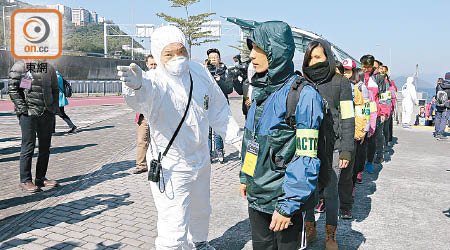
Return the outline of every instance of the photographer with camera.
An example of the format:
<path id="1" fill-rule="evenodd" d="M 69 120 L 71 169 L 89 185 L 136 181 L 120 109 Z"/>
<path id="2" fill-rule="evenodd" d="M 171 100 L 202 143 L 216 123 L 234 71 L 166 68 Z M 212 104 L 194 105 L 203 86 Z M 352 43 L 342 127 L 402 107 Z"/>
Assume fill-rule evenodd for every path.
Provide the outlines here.
<path id="1" fill-rule="evenodd" d="M 226 65 L 221 62 L 221 57 L 220 52 L 217 48 L 212 48 L 207 51 L 208 61 L 207 68 L 210 73 L 211 74 L 222 91 L 228 101 L 228 94 L 231 94 L 233 91 L 233 86 L 232 77 L 227 68 Z M 220 163 L 224 164 L 224 150 L 223 141 L 221 136 L 210 129 L 209 134 L 209 144 L 211 161 L 216 155 L 218 158 Z M 213 146 L 212 139 L 214 135 L 214 141 L 215 147 Z"/>

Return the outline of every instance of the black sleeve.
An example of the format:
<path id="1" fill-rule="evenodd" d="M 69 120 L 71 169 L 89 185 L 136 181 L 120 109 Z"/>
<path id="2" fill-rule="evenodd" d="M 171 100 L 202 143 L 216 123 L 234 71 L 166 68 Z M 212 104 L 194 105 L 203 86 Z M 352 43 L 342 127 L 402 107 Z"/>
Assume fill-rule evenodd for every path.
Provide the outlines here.
<path id="1" fill-rule="evenodd" d="M 415 125 L 418 125 L 419 123 L 419 115 L 416 115 Z"/>
<path id="2" fill-rule="evenodd" d="M 340 159 L 351 160 L 351 155 L 354 149 L 354 139 L 355 125 L 354 112 L 353 99 L 351 85 L 348 79 L 342 76 L 341 81 L 340 92 L 340 102 L 339 100 L 341 113 L 342 120 L 341 118 L 342 131 L 341 148 Z M 351 112 L 351 114 L 343 114 L 343 110 L 345 112 Z M 345 108 L 344 105 L 348 105 Z"/>
<path id="3" fill-rule="evenodd" d="M 10 79 L 8 87 L 8 91 L 11 99 L 13 102 L 15 107 L 15 111 L 18 116 L 28 111 L 28 108 L 25 100 L 25 96 L 24 92 L 22 88 L 20 88 L 20 84 L 23 72 L 24 74 L 25 72 L 25 66 L 23 62 L 19 61 L 14 64 L 10 70 L 9 75 L 9 79 Z"/>
<path id="4" fill-rule="evenodd" d="M 217 82 L 222 91 L 225 95 L 231 94 L 233 91 L 233 83 L 231 75 L 226 71 L 221 74 L 220 75 L 220 80 Z"/>
<path id="5" fill-rule="evenodd" d="M 383 76 L 379 74 L 377 74 L 375 79 L 378 86 L 379 94 L 383 93 L 387 91 L 387 88 L 386 84 L 387 85 L 385 81 Z"/>

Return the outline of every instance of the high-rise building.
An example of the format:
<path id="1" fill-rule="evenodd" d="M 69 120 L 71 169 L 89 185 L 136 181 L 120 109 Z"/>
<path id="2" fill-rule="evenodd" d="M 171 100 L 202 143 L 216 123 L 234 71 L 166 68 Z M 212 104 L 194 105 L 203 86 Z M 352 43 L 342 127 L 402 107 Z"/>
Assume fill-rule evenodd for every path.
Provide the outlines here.
<path id="1" fill-rule="evenodd" d="M 59 4 L 55 4 L 57 5 L 47 5 L 47 8 L 59 10 L 58 11 L 62 14 L 63 18 L 64 18 L 70 21 L 72 20 L 72 9 L 70 7 Z"/>
<path id="2" fill-rule="evenodd" d="M 91 22 L 91 13 L 87 10 L 83 8 L 76 8 L 72 9 L 72 23 L 73 23 L 78 26 L 87 24 Z"/>
<path id="3" fill-rule="evenodd" d="M 90 22 L 93 23 L 98 23 L 98 14 L 94 11 L 89 11 L 90 13 Z"/>

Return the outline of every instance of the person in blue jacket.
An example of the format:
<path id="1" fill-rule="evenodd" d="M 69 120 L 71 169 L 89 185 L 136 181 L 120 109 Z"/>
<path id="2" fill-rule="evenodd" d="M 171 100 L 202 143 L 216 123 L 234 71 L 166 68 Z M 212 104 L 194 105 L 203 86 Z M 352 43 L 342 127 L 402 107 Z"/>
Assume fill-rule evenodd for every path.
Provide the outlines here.
<path id="1" fill-rule="evenodd" d="M 240 174 L 241 188 L 241 195 L 248 200 L 248 210 L 251 227 L 253 249 L 291 249 L 296 250 L 305 245 L 306 238 L 302 231 L 303 225 L 304 210 L 314 207 L 314 192 L 317 186 L 320 165 L 320 161 L 317 157 L 317 138 L 323 115 L 323 101 L 318 92 L 312 87 L 307 85 L 301 90 L 295 112 L 295 122 L 289 123 L 286 118 L 287 108 L 287 97 L 293 84 L 300 78 L 294 71 L 293 59 L 295 47 L 291 29 L 286 23 L 279 21 L 272 21 L 259 24 L 252 32 L 246 43 L 251 51 L 250 56 L 256 72 L 252 79 L 253 91 L 253 100 L 246 120 L 242 150 L 242 168 Z"/>
<path id="2" fill-rule="evenodd" d="M 57 70 L 56 72 L 59 89 L 59 111 L 57 112 L 58 116 L 64 120 L 66 122 L 70 129 L 69 129 L 68 133 L 75 133 L 77 130 L 77 126 L 74 125 L 69 116 L 65 113 L 64 108 L 64 107 L 68 105 L 69 103 L 64 93 L 64 84 L 63 82 L 65 81 L 61 75 Z M 54 122 L 53 131 L 54 134 L 55 130 L 56 122 Z"/>

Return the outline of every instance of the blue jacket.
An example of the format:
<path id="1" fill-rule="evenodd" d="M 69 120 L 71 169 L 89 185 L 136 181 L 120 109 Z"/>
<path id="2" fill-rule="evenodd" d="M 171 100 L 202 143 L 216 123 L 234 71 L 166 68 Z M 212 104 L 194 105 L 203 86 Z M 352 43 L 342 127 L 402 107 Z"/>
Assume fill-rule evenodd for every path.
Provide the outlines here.
<path id="1" fill-rule="evenodd" d="M 63 107 L 68 105 L 69 104 L 67 99 L 64 94 L 64 88 L 63 79 L 61 75 L 60 75 L 58 71 L 56 71 L 57 78 L 58 82 L 59 90 L 59 107 Z"/>
<path id="2" fill-rule="evenodd" d="M 305 210 L 314 205 L 314 192 L 317 186 L 320 165 L 320 161 L 317 157 L 317 137 L 323 116 L 323 107 L 324 103 L 318 92 L 311 86 L 304 87 L 302 91 L 297 105 L 295 118 L 296 122 L 296 132 L 286 124 L 284 116 L 286 112 L 286 101 L 291 85 L 298 76 L 293 76 L 289 82 L 268 97 L 264 103 L 258 107 L 254 101 L 248 113 L 244 134 L 243 152 L 246 152 L 249 140 L 253 140 L 253 134 L 257 135 L 255 141 L 259 143 L 259 152 L 256 167 L 253 176 L 241 172 L 241 182 L 247 184 L 247 197 L 250 207 L 262 212 L 271 213 L 276 209 L 279 213 L 285 216 L 292 216 L 296 211 Z M 243 153 L 243 163 L 245 164 L 246 153 Z M 315 139 L 311 134 L 317 133 Z M 311 154 L 306 153 L 311 151 L 316 151 Z"/>
<path id="3" fill-rule="evenodd" d="M 262 212 L 272 214 L 275 210 L 282 215 L 290 217 L 299 211 L 303 211 L 314 206 L 314 192 L 317 186 L 320 166 L 320 161 L 317 157 L 318 132 L 322 122 L 324 101 L 316 90 L 310 86 L 306 86 L 302 89 L 296 108 L 295 119 L 296 127 L 292 128 L 286 123 L 287 97 L 291 86 L 298 76 L 294 72 L 293 58 L 295 47 L 291 29 L 285 22 L 271 21 L 260 24 L 253 30 L 247 43 L 251 49 L 254 43 L 266 53 L 269 64 L 267 72 L 257 74 L 251 79 L 254 87 L 252 104 L 249 110 L 244 130 L 242 167 L 239 181 L 247 185 L 247 196 L 249 207 Z M 256 155 L 246 152 L 247 148 Z"/>

